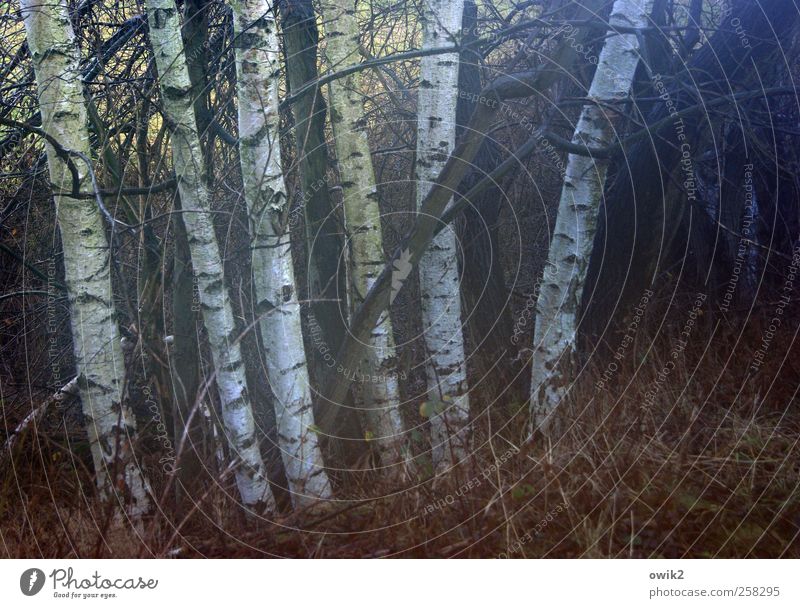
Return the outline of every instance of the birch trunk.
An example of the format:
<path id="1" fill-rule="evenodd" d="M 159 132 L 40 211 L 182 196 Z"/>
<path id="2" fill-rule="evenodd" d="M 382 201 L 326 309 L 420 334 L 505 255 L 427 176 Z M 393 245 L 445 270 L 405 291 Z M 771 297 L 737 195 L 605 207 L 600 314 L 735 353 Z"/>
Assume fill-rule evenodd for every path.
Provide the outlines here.
<path id="1" fill-rule="evenodd" d="M 543 60 L 541 67 L 531 71 L 499 77 L 481 91 L 480 98 L 499 102 L 477 104 L 461 141 L 456 147 L 425 199 L 412 227 L 379 275 L 363 304 L 353 317 L 346 340 L 336 355 L 337 362 L 344 367 L 357 366 L 364 344 L 368 343 L 370 330 L 403 286 L 402 276 L 406 277 L 416 266 L 437 233 L 437 229 L 448 225 L 463 209 L 465 200 L 469 200 L 481 193 L 488 184 L 495 183 L 535 149 L 539 138 L 538 133 L 533 135 L 516 151 L 515 156 L 503 162 L 471 189 L 459 203 L 445 210 L 452 197 L 452 192 L 458 189 L 467 174 L 474 169 L 472 163 L 484 142 L 487 133 L 498 116 L 506 100 L 523 98 L 549 90 L 575 63 L 578 54 L 573 46 L 574 41 L 583 42 L 584 35 L 580 29 L 573 39 L 561 41 Z M 348 377 L 338 375 L 330 378 L 321 396 L 331 405 L 339 403 L 346 397 L 350 384 Z M 338 409 L 330 406 L 318 418 L 323 429 L 333 429 L 337 418 Z M 592 1 L 586 6 L 580 6 L 577 17 L 590 18 L 598 9 Z M 549 69 L 553 65 L 561 66 L 559 70 Z"/>
<path id="2" fill-rule="evenodd" d="M 469 443 L 469 403 L 461 312 L 456 237 L 452 229 L 447 228 L 437 235 L 421 260 L 419 267 L 425 342 L 427 353 L 428 400 L 442 405 L 431 419 L 432 455 L 435 467 L 439 469 L 451 466 L 466 456 Z M 443 168 L 454 146 L 456 130 L 456 111 L 458 87 L 458 53 L 422 57 L 420 66 L 416 168 L 418 209 L 424 200 L 432 184 Z M 464 0 L 423 0 L 423 49 L 439 47 L 455 43 L 454 37 L 461 31 Z"/>
<path id="3" fill-rule="evenodd" d="M 252 259 L 255 309 L 263 339 L 268 374 L 275 401 L 278 440 L 294 505 L 299 505 L 331 496 L 330 484 L 324 469 L 314 425 L 313 408 L 292 259 L 290 236 L 286 228 L 288 204 L 282 170 L 279 136 L 278 85 L 279 62 L 276 20 L 268 0 L 232 0 L 235 33 L 237 37 L 236 58 L 240 159 L 253 248 Z"/>
<path id="4" fill-rule="evenodd" d="M 568 390 L 574 357 L 580 302 L 596 230 L 599 209 L 603 194 L 608 162 L 571 154 L 568 160 L 553 236 L 550 247 L 545 278 L 537 300 L 532 373 L 531 400 L 532 428 L 546 430 L 551 424 L 555 410 Z M 627 99 L 639 59 L 638 40 L 636 34 L 616 34 L 614 26 L 646 27 L 652 0 L 617 0 L 613 5 L 609 21 L 611 25 L 588 94 L 589 98 L 608 103 L 615 103 Z M 601 148 L 613 143 L 614 131 L 608 115 L 599 104 L 583 106 L 572 141 L 587 146 Z"/>
<path id="5" fill-rule="evenodd" d="M 274 498 L 266 478 L 265 468 L 256 436 L 252 407 L 247 389 L 244 366 L 239 345 L 236 340 L 234 319 L 224 283 L 223 266 L 213 224 L 209 194 L 203 179 L 203 161 L 191 94 L 192 89 L 183 48 L 179 16 L 174 0 L 146 0 L 149 33 L 159 78 L 164 114 L 171 128 L 173 161 L 188 239 L 193 269 L 198 288 L 201 310 L 211 349 L 226 435 L 238 463 L 235 472 L 238 489 L 244 505 L 274 509 Z"/>
<path id="6" fill-rule="evenodd" d="M 378 193 L 366 127 L 366 120 L 361 93 L 361 71 L 330 83 L 329 106 L 343 196 L 346 235 L 349 257 L 349 273 L 348 299 L 351 312 L 358 309 L 385 264 Z M 383 312 L 371 333 L 369 347 L 366 351 L 359 371 L 362 382 L 362 398 L 367 411 L 367 425 L 380 454 L 383 467 L 402 460 L 401 444 L 403 427 L 399 409 L 400 400 L 396 353 L 389 310 Z M 326 34 L 326 55 L 332 71 L 359 62 L 359 31 L 354 0 L 323 0 L 322 5 Z"/>
<path id="7" fill-rule="evenodd" d="M 133 413 L 123 401 L 121 392 L 124 384 L 124 362 L 113 304 L 110 275 L 110 253 L 101 214 L 94 200 L 80 200 L 64 195 L 55 195 L 57 219 L 61 235 L 79 389 L 98 486 L 102 497 L 107 499 L 112 494 L 123 503 L 130 516 L 137 518 L 149 510 L 148 485 L 135 461 L 131 440 L 136 427 Z M 45 3 L 34 0 L 20 0 L 38 88 L 43 129 L 65 148 L 90 157 L 90 144 L 79 64 L 80 59 L 65 0 L 55 0 Z M 47 152 L 50 178 L 58 192 L 72 192 L 73 180 L 65 162 L 48 143 Z M 80 190 L 92 190 L 88 166 L 76 156 L 73 160 L 78 171 Z"/>

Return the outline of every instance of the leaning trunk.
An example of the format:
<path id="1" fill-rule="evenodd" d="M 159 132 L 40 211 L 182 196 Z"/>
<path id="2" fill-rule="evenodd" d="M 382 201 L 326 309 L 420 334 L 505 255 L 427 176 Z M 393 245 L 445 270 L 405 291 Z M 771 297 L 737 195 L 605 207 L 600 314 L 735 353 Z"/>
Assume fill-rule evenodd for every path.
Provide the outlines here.
<path id="1" fill-rule="evenodd" d="M 203 161 L 192 101 L 191 86 L 181 39 L 179 17 L 174 0 L 147 0 L 149 33 L 158 72 L 165 118 L 172 130 L 173 163 L 178 185 L 194 274 L 198 289 L 200 304 L 212 354 L 223 419 L 232 451 L 238 462 L 235 470 L 237 485 L 244 504 L 255 507 L 261 503 L 269 509 L 274 508 L 274 499 L 266 479 L 264 464 L 256 438 L 252 408 L 246 385 L 245 372 L 230 302 L 224 285 L 223 266 L 213 224 L 209 196 L 202 174 Z"/>
<path id="2" fill-rule="evenodd" d="M 234 30 L 237 37 L 236 58 L 240 157 L 245 197 L 250 223 L 253 250 L 252 260 L 255 309 L 263 340 L 268 374 L 274 398 L 279 444 L 293 501 L 297 505 L 330 496 L 330 486 L 323 465 L 314 425 L 312 401 L 301 327 L 300 309 L 296 291 L 289 234 L 287 230 L 288 203 L 282 171 L 279 136 L 277 39 L 275 18 L 267 0 L 233 0 Z"/>
<path id="3" fill-rule="evenodd" d="M 546 267 L 553 270 L 547 272 L 537 301 L 531 391 L 531 408 L 533 429 L 546 430 L 571 381 L 581 296 L 585 281 L 595 233 L 608 163 L 588 156 L 572 154 L 568 156 L 567 167 Z M 572 141 L 576 144 L 597 148 L 608 146 L 614 138 L 614 129 L 604 108 L 606 104 L 617 104 L 628 97 L 639 59 L 639 46 L 636 34 L 617 34 L 614 27 L 645 27 L 652 0 L 617 0 L 612 7 L 608 37 L 600 54 L 588 96 L 599 103 L 583 106 Z"/>
<path id="4" fill-rule="evenodd" d="M 437 235 L 421 260 L 419 270 L 427 364 L 428 398 L 433 405 L 431 423 L 434 466 L 439 468 L 450 466 L 465 457 L 469 443 L 469 402 L 462 325 L 456 238 L 453 230 L 449 227 Z M 443 168 L 454 146 L 456 130 L 456 108 L 458 88 L 458 52 L 422 57 L 420 65 L 416 170 L 418 207 L 422 204 L 435 180 Z M 440 47 L 455 43 L 451 35 L 461 31 L 464 0 L 425 0 L 423 10 L 423 49 Z M 401 265 L 398 269 L 399 281 L 404 270 Z"/>
<path id="5" fill-rule="evenodd" d="M 66 280 L 69 296 L 74 349 L 80 394 L 98 486 L 104 499 L 112 495 L 123 504 L 130 515 L 137 518 L 149 510 L 148 486 L 133 455 L 132 436 L 135 430 L 135 417 L 122 399 L 125 369 L 112 297 L 110 273 L 110 253 L 101 214 L 94 200 L 74 198 L 58 193 L 55 198 L 58 225 L 61 233 Z M 38 87 L 43 128 L 64 148 L 83 155 L 83 159 L 72 155 L 71 160 L 77 170 L 79 183 L 74 184 L 66 160 L 48 143 L 47 150 L 50 179 L 59 193 L 72 192 L 75 185 L 83 191 L 93 189 L 85 160 L 91 154 L 79 63 L 80 59 L 65 0 L 42 3 L 32 0 L 22 0 L 21 5 Z"/>

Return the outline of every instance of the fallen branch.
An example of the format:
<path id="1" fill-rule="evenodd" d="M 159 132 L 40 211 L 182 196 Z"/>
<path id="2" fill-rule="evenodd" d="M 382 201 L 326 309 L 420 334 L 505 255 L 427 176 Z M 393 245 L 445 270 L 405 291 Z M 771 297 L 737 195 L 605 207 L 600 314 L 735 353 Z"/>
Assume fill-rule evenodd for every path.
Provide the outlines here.
<path id="1" fill-rule="evenodd" d="M 51 396 L 43 403 L 37 407 L 21 421 L 8 437 L 5 445 L 3 449 L 0 453 L 0 457 L 10 457 L 19 438 L 26 429 L 32 425 L 35 425 L 43 417 L 47 410 L 56 403 L 60 403 L 72 396 L 77 396 L 79 391 L 78 377 L 76 376 Z"/>

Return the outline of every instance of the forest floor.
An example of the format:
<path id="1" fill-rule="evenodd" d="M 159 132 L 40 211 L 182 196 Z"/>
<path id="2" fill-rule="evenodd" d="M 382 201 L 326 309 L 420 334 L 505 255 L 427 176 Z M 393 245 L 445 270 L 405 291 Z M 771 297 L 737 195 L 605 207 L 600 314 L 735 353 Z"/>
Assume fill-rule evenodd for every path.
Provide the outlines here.
<path id="1" fill-rule="evenodd" d="M 616 370 L 586 368 L 564 405 L 566 427 L 558 436 L 525 442 L 527 404 L 500 404 L 476 420 L 475 450 L 468 460 L 443 476 L 386 480 L 368 471 L 337 493 L 337 500 L 313 511 L 283 513 L 269 518 L 247 517 L 237 505 L 232 484 L 212 485 L 176 504 L 174 493 L 159 501 L 158 512 L 138 527 L 115 521 L 107 507 L 94 499 L 88 455 L 70 444 L 70 435 L 30 431 L 0 466 L 0 546 L 7 557 L 165 557 L 391 557 L 800 557 L 800 411 L 796 398 L 800 382 L 794 338 L 787 330 L 776 339 L 757 373 L 751 365 L 764 328 L 753 325 L 733 339 L 730 333 L 711 332 L 693 348 L 680 347 L 678 334 L 652 344 L 643 357 L 626 357 Z"/>

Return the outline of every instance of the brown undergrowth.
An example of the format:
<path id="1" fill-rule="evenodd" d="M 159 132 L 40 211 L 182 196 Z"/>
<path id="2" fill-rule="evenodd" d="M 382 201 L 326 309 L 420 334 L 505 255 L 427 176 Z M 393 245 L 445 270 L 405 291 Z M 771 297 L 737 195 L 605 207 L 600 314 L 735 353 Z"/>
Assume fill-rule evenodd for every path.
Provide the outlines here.
<path id="1" fill-rule="evenodd" d="M 648 322 L 649 333 L 640 331 L 619 356 L 590 357 L 563 405 L 565 425 L 560 436 L 526 438 L 527 406 L 482 396 L 492 405 L 477 414 L 474 454 L 465 462 L 444 476 L 392 479 L 369 473 L 338 493 L 337 501 L 316 510 L 281 514 L 268 521 L 241 513 L 230 478 L 184 493 L 179 501 L 171 491 L 159 501 L 158 512 L 138 527 L 114 520 L 109 509 L 95 499 L 81 434 L 53 425 L 30 430 L 4 462 L 0 486 L 0 532 L 5 557 L 126 557 L 130 556 L 221 557 L 293 556 L 345 557 L 800 557 L 800 417 L 796 392 L 800 385 L 794 329 L 782 328 L 768 346 L 764 365 L 756 372 L 751 365 L 766 328 L 760 321 L 737 326 L 726 319 L 700 315 L 678 351 L 692 299 L 672 323 Z M 149 447 L 142 465 L 158 472 L 158 449 Z M 4 407 L 6 429 L 13 425 L 14 407 Z M 153 486 L 162 489 L 167 476 L 152 474 Z M 614 353 L 619 336 L 607 338 Z M 618 365 L 608 374 L 610 360 Z"/>

